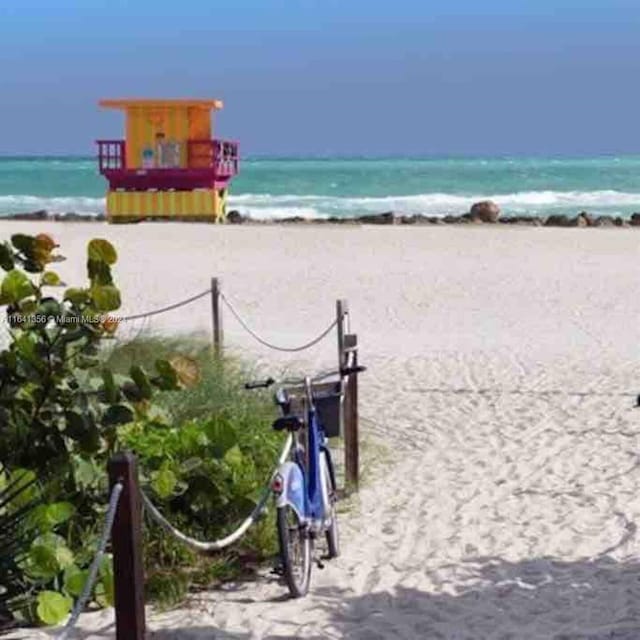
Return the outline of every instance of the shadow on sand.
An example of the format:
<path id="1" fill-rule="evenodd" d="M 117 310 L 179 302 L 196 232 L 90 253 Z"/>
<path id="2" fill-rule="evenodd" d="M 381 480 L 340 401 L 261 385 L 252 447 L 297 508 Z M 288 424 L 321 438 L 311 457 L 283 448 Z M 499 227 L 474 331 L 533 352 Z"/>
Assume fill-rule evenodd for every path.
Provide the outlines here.
<path id="1" fill-rule="evenodd" d="M 326 624 L 310 633 L 308 628 L 296 627 L 297 620 L 291 620 L 291 631 L 284 635 L 267 635 L 264 640 L 279 640 L 299 638 L 347 638 L 351 640 L 423 639 L 430 640 L 640 640 L 640 560 L 618 562 L 608 556 L 565 563 L 549 557 L 511 563 L 498 558 L 470 558 L 464 563 L 421 572 L 435 588 L 431 593 L 414 588 L 398 587 L 393 593 L 377 592 L 356 596 L 335 588 L 313 590 L 314 608 L 322 608 L 326 614 Z M 209 626 L 156 631 L 149 636 L 154 640 L 193 639 L 240 640 L 259 637 L 248 633 L 231 633 Z M 283 618 L 278 613 L 278 603 L 269 610 L 275 620 Z M 416 567 L 409 575 L 415 578 L 420 569 Z"/>

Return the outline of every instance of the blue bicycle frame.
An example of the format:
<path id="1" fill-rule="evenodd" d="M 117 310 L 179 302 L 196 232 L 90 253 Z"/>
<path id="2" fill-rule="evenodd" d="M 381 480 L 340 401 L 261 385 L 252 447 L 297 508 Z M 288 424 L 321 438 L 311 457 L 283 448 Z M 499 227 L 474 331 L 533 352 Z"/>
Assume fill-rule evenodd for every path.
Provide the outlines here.
<path id="1" fill-rule="evenodd" d="M 314 407 L 309 389 L 307 391 L 310 406 L 307 412 L 306 431 L 306 448 L 296 442 L 293 459 L 282 464 L 276 473 L 277 483 L 282 490 L 276 493 L 276 507 L 283 507 L 289 505 L 297 514 L 301 522 L 313 529 L 321 528 L 327 516 L 329 505 L 329 497 L 323 489 L 321 461 L 321 456 L 325 456 L 331 480 L 333 480 L 333 468 L 322 424 Z"/>

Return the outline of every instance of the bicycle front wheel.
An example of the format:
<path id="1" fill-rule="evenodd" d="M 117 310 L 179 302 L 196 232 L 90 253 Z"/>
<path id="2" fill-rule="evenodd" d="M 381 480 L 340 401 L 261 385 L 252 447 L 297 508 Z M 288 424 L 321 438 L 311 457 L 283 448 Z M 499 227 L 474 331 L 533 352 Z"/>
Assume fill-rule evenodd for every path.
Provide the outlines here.
<path id="1" fill-rule="evenodd" d="M 281 558 L 283 567 L 283 574 L 291 595 L 296 598 L 306 595 L 309 589 L 312 557 L 311 540 L 304 528 L 297 514 L 289 505 L 277 508 L 277 526 Z"/>

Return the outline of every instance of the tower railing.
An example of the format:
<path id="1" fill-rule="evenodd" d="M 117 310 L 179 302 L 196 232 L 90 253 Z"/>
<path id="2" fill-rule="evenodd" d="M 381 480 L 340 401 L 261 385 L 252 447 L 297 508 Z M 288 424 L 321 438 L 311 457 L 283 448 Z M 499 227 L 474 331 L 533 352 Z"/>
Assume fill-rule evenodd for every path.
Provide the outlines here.
<path id="1" fill-rule="evenodd" d="M 189 168 L 200 168 L 215 169 L 216 176 L 221 177 L 230 177 L 236 175 L 239 169 L 239 160 L 238 143 L 234 141 L 230 141 L 214 139 L 204 139 L 200 140 L 190 140 L 187 142 L 188 146 L 188 164 Z"/>
<path id="2" fill-rule="evenodd" d="M 125 168 L 125 140 L 97 140 L 98 150 L 98 156 L 99 170 L 101 173 L 105 170 L 121 170 Z"/>
<path id="3" fill-rule="evenodd" d="M 187 147 L 187 165 L 184 170 L 212 170 L 216 178 L 227 179 L 236 175 L 239 170 L 239 156 L 238 143 L 234 141 L 211 139 L 194 139 L 186 141 Z M 106 171 L 126 171 L 126 144 L 124 140 L 97 140 L 99 170 L 102 174 Z M 174 165 L 170 167 L 152 167 L 153 171 L 181 170 Z M 132 167 L 131 172 L 138 171 Z"/>

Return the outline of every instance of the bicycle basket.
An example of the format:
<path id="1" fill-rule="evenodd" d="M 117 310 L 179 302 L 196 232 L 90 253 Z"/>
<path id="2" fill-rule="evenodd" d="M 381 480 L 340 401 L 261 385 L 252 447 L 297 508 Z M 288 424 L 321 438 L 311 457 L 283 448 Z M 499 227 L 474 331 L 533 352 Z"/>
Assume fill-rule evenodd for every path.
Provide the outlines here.
<path id="1" fill-rule="evenodd" d="M 342 420 L 344 395 L 342 391 L 342 382 L 334 382 L 315 384 L 313 386 L 313 391 L 314 403 L 326 435 L 328 438 L 340 437 Z M 304 413 L 305 409 L 304 404 L 304 389 L 297 387 L 289 390 L 292 395 L 292 411 L 295 413 Z"/>
<path id="2" fill-rule="evenodd" d="M 329 383 L 322 385 L 314 385 L 314 403 L 325 432 L 327 437 L 339 437 L 341 434 L 341 427 L 344 395 L 341 390 L 341 382 Z"/>

